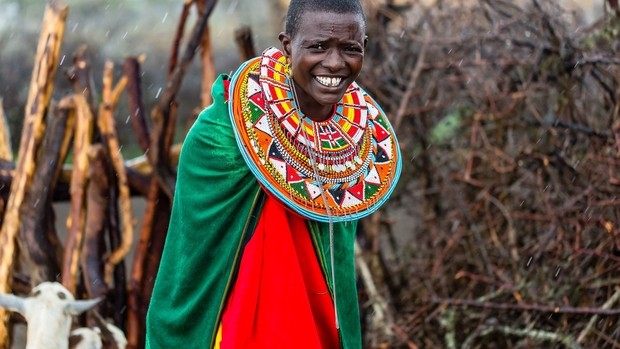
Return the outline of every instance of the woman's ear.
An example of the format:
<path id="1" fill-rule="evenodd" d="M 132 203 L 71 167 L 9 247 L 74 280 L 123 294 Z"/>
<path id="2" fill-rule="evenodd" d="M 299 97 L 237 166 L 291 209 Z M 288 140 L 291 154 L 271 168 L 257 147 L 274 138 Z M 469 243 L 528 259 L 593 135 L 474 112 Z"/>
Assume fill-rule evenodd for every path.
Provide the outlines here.
<path id="1" fill-rule="evenodd" d="M 291 51 L 291 41 L 289 35 L 284 32 L 283 32 L 279 34 L 279 41 L 281 42 L 282 50 L 286 57 L 290 57 Z"/>

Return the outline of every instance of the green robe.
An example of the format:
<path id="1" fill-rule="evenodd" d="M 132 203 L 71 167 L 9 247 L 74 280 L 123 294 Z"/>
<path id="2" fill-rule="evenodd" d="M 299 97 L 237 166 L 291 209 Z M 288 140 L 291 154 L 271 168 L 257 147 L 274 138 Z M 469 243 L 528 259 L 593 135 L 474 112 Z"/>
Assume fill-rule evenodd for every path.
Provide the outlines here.
<path id="1" fill-rule="evenodd" d="M 223 84 L 227 76 L 221 75 L 212 87 L 213 104 L 202 112 L 188 133 L 180 154 L 177 182 L 168 233 L 146 320 L 146 348 L 155 349 L 188 348 L 212 349 L 227 297 L 234 283 L 244 246 L 251 236 L 265 195 L 243 159 L 234 136 Z M 342 349 L 361 349 L 361 334 L 354 261 L 354 244 L 357 222 L 334 223 L 334 248 L 339 330 Z M 307 222 L 319 261 L 333 296 L 330 260 L 328 223 Z"/>

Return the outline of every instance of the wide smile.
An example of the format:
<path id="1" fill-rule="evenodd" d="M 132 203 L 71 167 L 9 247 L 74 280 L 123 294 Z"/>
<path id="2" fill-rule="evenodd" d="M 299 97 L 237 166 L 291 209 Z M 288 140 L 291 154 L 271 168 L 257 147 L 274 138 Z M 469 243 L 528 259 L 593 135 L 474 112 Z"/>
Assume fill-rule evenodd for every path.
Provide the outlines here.
<path id="1" fill-rule="evenodd" d="M 336 77 L 320 76 L 316 76 L 315 78 L 318 83 L 326 87 L 338 87 L 341 83 L 343 79 L 341 78 L 343 77 Z"/>

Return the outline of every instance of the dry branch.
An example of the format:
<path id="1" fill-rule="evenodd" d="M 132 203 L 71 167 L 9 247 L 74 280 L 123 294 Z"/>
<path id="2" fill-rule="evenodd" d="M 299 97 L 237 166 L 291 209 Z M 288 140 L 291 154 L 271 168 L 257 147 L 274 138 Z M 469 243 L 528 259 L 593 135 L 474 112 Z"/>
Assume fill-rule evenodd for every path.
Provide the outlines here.
<path id="1" fill-rule="evenodd" d="M 208 24 L 203 34 L 203 38 L 201 42 L 201 47 L 200 56 L 202 81 L 201 84 L 201 109 L 205 108 L 212 103 L 211 88 L 217 76 L 215 66 L 212 49 L 210 30 Z M 204 2 L 201 2 L 202 6 L 198 7 L 200 8 L 204 6 Z"/>
<path id="2" fill-rule="evenodd" d="M 107 258 L 105 268 L 105 279 L 108 284 L 112 283 L 114 268 L 118 263 L 122 261 L 129 251 L 133 240 L 133 221 L 131 207 L 129 187 L 124 162 L 119 144 L 118 138 L 114 124 L 114 111 L 118 102 L 121 92 L 124 88 L 127 82 L 127 78 L 123 77 L 113 88 L 113 62 L 107 61 L 104 69 L 103 86 L 103 99 L 99 110 L 98 123 L 101 134 L 106 144 L 110 159 L 117 178 L 120 196 L 120 212 L 122 219 L 122 242 L 118 249 L 112 251 L 111 255 Z"/>
<path id="3" fill-rule="evenodd" d="M 129 117 L 138 143 L 143 151 L 147 154 L 150 144 L 150 138 L 148 126 L 146 120 L 146 116 L 145 109 L 142 98 L 141 77 L 141 71 L 140 66 L 143 58 L 127 57 L 124 64 L 124 74 L 127 79 L 127 94 L 130 114 Z"/>
<path id="4" fill-rule="evenodd" d="M 101 144 L 95 144 L 89 147 L 88 155 L 89 159 L 88 177 L 90 178 L 86 192 L 86 199 L 87 203 L 84 230 L 83 246 L 80 252 L 80 262 L 82 273 L 84 280 L 84 286 L 90 298 L 103 297 L 107 295 L 111 283 L 106 278 L 104 274 L 104 265 L 105 245 L 104 236 L 107 226 L 107 220 L 110 184 L 110 180 L 108 177 L 108 168 L 110 165 L 107 161 L 105 150 Z"/>
<path id="5" fill-rule="evenodd" d="M 89 164 L 88 153 L 92 143 L 92 137 L 95 121 L 88 103 L 84 96 L 77 94 L 74 97 L 76 108 L 76 123 L 73 147 L 73 164 L 70 186 L 71 199 L 69 216 L 67 219 L 67 235 L 64 253 L 64 258 L 62 272 L 62 283 L 69 291 L 75 294 L 78 280 L 78 276 L 79 258 L 83 240 L 86 214 L 86 192 L 88 184 L 88 170 Z"/>
<path id="6" fill-rule="evenodd" d="M 68 150 L 68 141 L 71 137 L 74 127 L 74 105 L 72 97 L 65 97 L 57 106 L 53 107 L 47 119 L 47 126 L 35 172 L 32 179 L 31 188 L 26 195 L 21 210 L 21 218 L 22 224 L 19 236 L 20 250 L 29 263 L 30 284 L 34 286 L 44 281 L 55 281 L 59 279 L 62 262 L 62 246 L 57 234 L 54 223 L 55 219 L 52 203 L 58 177 Z"/>
<path id="7" fill-rule="evenodd" d="M 154 173 L 161 186 L 164 193 L 170 198 L 172 198 L 175 185 L 175 176 L 170 167 L 169 156 L 170 146 L 172 134 L 173 135 L 176 105 L 176 97 L 184 77 L 203 39 L 209 17 L 217 1 L 215 0 L 206 0 L 203 8 L 191 33 L 183 55 L 180 62 L 176 64 L 176 55 L 172 55 L 170 66 L 170 74 L 168 82 L 159 102 L 152 112 L 152 117 L 154 126 L 151 143 L 151 150 L 153 153 L 153 163 Z M 179 42 L 175 41 L 173 48 L 173 52 L 178 51 Z M 181 22 L 184 22 L 183 16 Z"/>
<path id="8" fill-rule="evenodd" d="M 585 307 L 555 306 L 535 304 L 513 304 L 503 303 L 485 302 L 463 299 L 439 299 L 431 299 L 430 302 L 442 305 L 448 305 L 464 307 L 472 307 L 499 310 L 511 310 L 529 312 L 538 312 L 560 314 L 573 314 L 588 315 L 611 316 L 616 316 L 620 315 L 620 309 L 609 309 L 609 306 L 604 306 L 599 308 Z"/>
<path id="9" fill-rule="evenodd" d="M 8 161 L 13 161 L 13 154 L 10 135 L 8 122 L 4 110 L 3 104 L 3 100 L 0 96 L 0 159 Z"/>
<path id="10" fill-rule="evenodd" d="M 251 27 L 247 26 L 243 26 L 235 30 L 235 39 L 240 55 L 242 61 L 246 61 L 256 56 L 256 52 L 253 41 L 252 36 L 252 31 Z"/>
<path id="11" fill-rule="evenodd" d="M 20 228 L 19 217 L 19 211 L 32 176 L 36 159 L 36 147 L 42 136 L 45 115 L 47 111 L 51 97 L 54 77 L 58 66 L 61 41 L 63 37 L 68 10 L 67 6 L 59 1 L 52 0 L 47 7 L 43 19 L 43 26 L 39 39 L 25 113 L 25 118 L 15 174 L 8 203 L 5 210 L 3 224 L 0 233 L 0 244 L 4 247 L 0 251 L 0 292 L 5 293 L 10 292 L 11 268 L 13 263 L 15 250 L 15 239 Z M 7 314 L 4 309 L 0 309 L 0 348 L 6 348 L 7 343 Z"/>

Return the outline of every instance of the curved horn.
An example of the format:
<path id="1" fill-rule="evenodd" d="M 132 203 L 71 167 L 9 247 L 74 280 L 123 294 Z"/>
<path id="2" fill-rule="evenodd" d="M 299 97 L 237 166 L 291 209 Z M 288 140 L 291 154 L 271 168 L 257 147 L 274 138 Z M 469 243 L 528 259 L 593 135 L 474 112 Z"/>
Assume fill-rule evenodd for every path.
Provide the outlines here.
<path id="1" fill-rule="evenodd" d="M 65 305 L 65 310 L 70 314 L 74 315 L 78 315 L 84 312 L 93 307 L 104 299 L 101 297 L 96 299 L 86 300 L 77 300 L 69 302 Z"/>
<path id="2" fill-rule="evenodd" d="M 20 314 L 24 315 L 25 311 L 25 299 L 11 294 L 0 294 L 0 307 L 13 311 L 19 312 Z"/>

